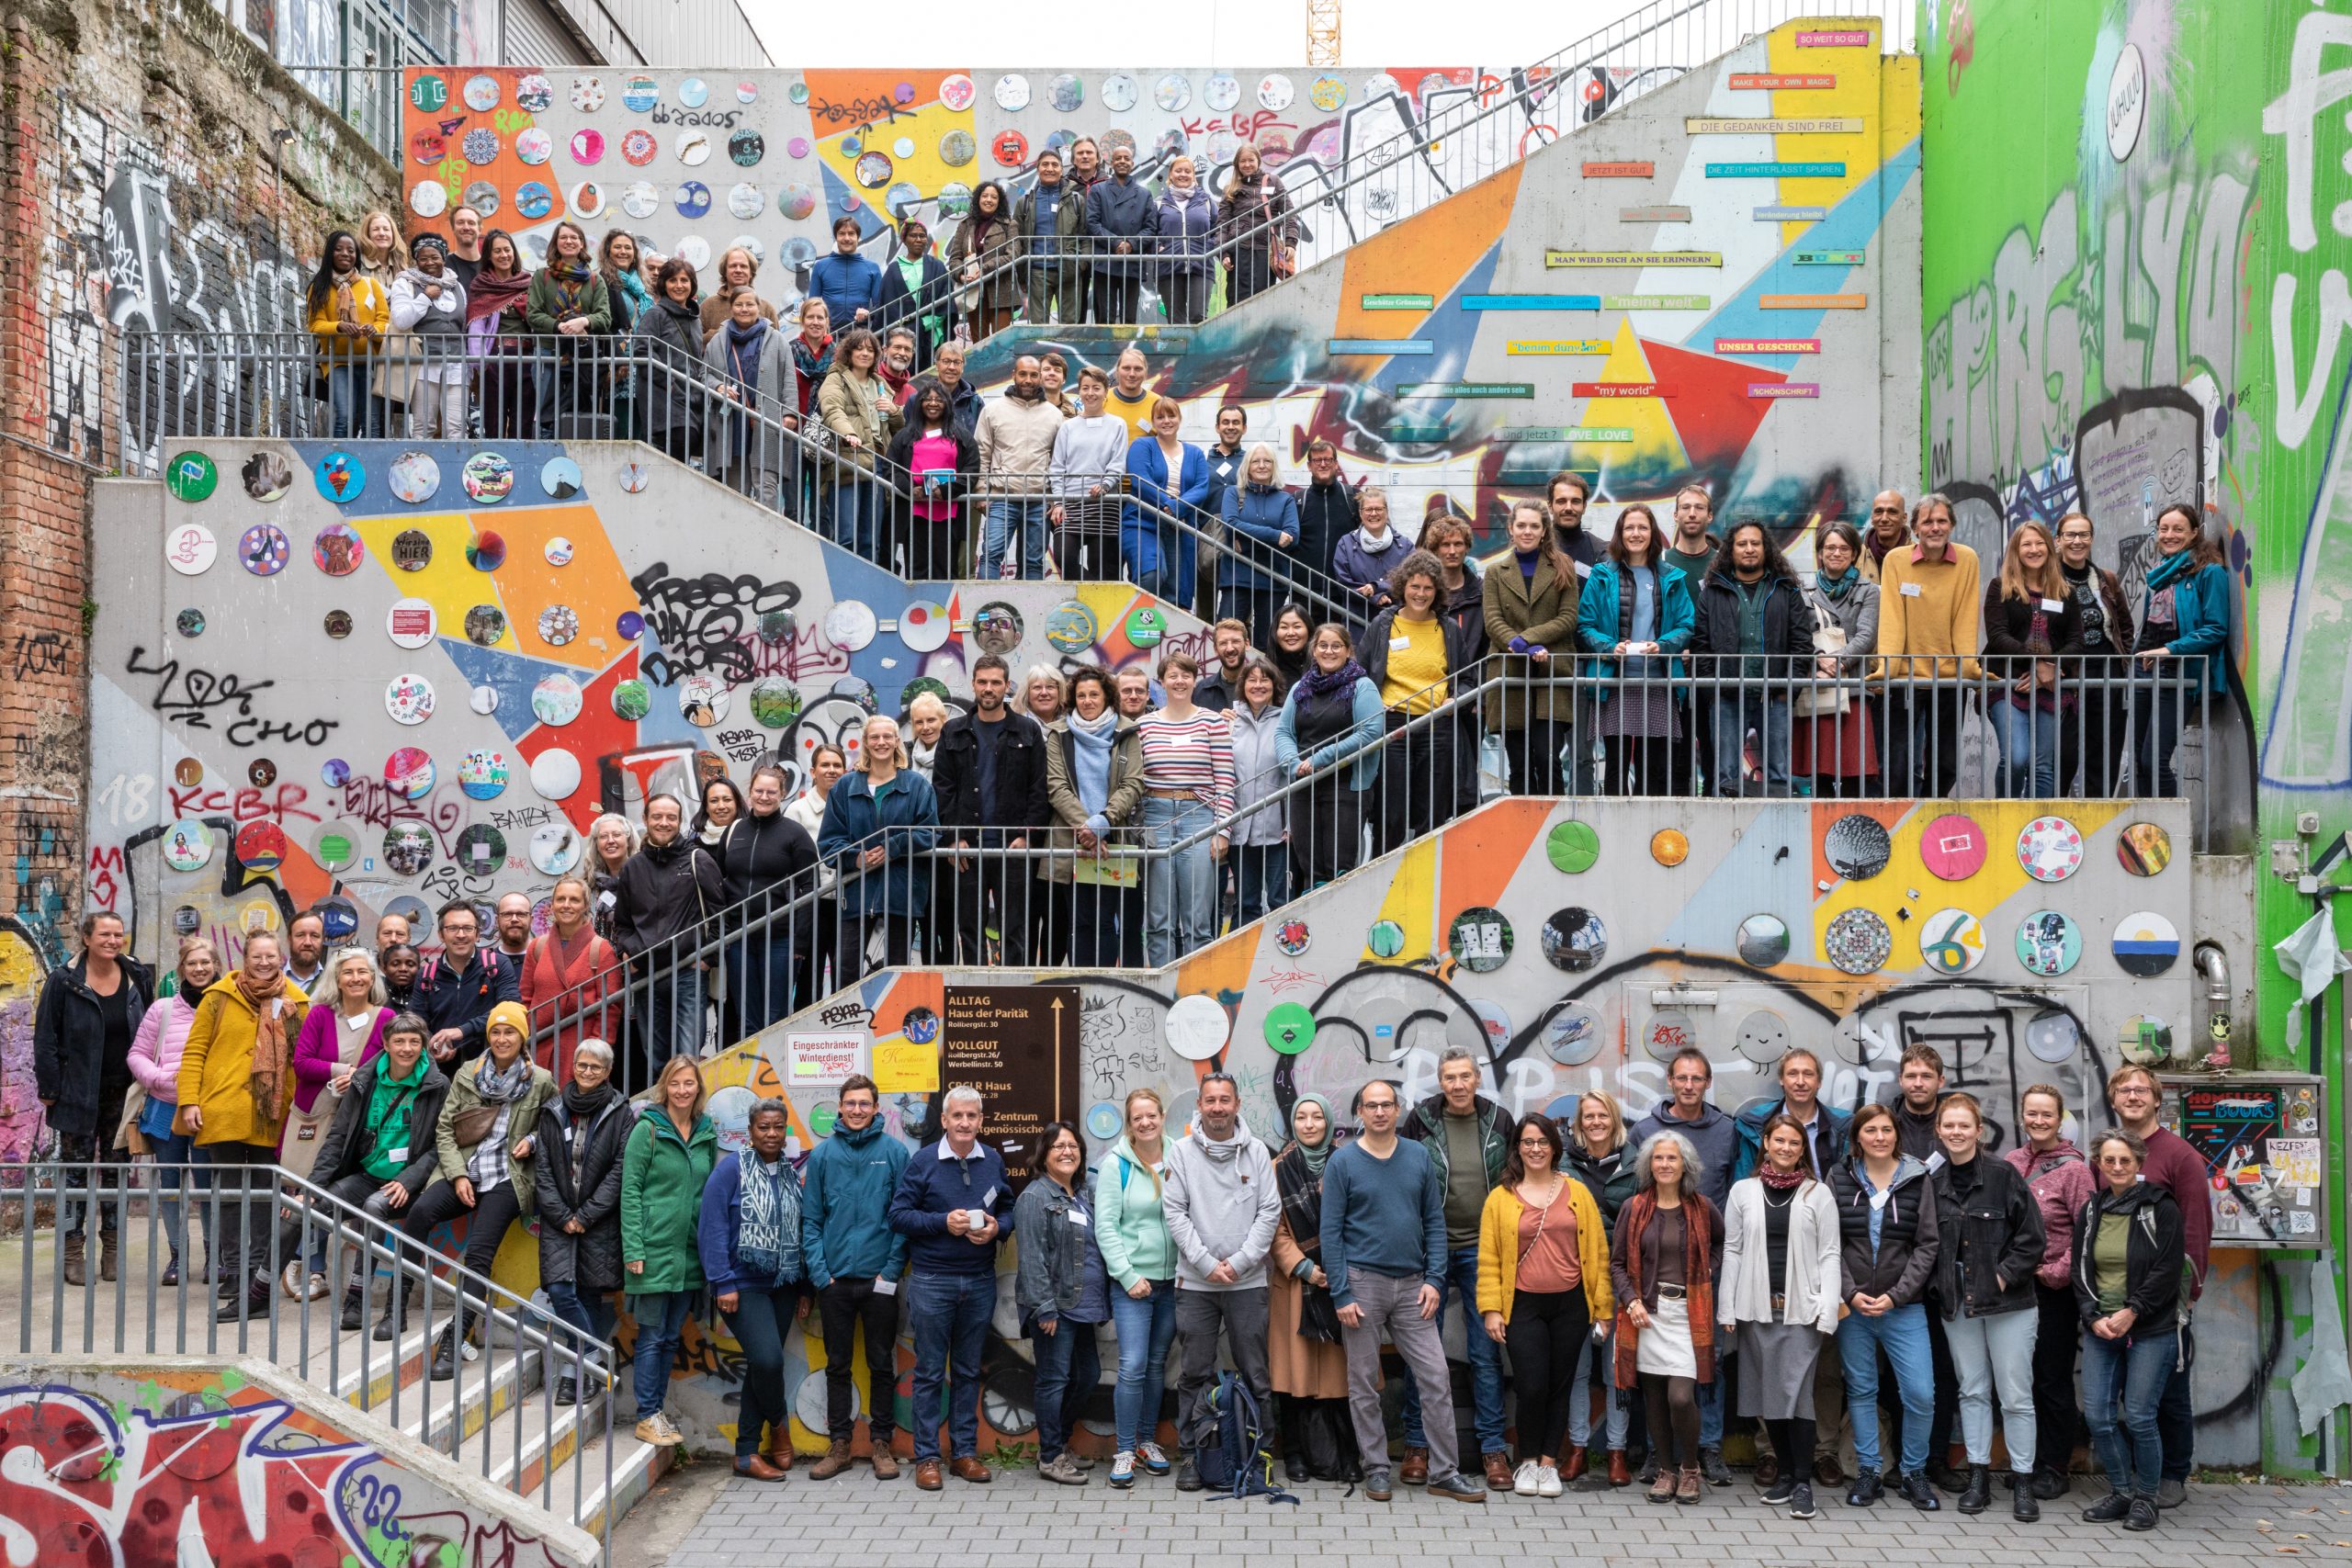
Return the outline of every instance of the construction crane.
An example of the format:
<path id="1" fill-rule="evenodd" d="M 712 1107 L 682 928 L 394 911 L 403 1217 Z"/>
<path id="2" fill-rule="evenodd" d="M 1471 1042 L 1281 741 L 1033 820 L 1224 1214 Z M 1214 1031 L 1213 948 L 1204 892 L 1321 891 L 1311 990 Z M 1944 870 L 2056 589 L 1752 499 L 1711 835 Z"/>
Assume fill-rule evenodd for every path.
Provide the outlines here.
<path id="1" fill-rule="evenodd" d="M 1341 62 L 1341 0 L 1306 0 L 1306 57 L 1309 66 L 1337 68 Z"/>

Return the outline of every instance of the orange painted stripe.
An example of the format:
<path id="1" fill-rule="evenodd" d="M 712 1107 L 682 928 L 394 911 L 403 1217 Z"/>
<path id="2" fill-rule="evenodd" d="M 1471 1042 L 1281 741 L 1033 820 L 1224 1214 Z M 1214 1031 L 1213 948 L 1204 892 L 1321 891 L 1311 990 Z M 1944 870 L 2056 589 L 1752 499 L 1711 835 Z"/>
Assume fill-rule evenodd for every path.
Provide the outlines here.
<path id="1" fill-rule="evenodd" d="M 1442 203 L 1442 212 L 1431 208 L 1354 244 L 1345 253 L 1341 300 L 1330 335 L 1338 338 L 1395 336 L 1402 330 L 1398 311 L 1365 311 L 1360 303 L 1363 294 L 1428 294 L 1439 300 L 1457 288 L 1474 264 L 1500 238 L 1511 214 L 1524 164 L 1516 163 Z"/>
<path id="2" fill-rule="evenodd" d="M 1551 808 L 1547 801 L 1512 796 L 1491 804 L 1442 831 L 1440 852 L 1439 942 L 1443 942 L 1445 925 L 1465 907 L 1495 904 L 1531 852 L 1534 840 L 1543 833 Z"/>

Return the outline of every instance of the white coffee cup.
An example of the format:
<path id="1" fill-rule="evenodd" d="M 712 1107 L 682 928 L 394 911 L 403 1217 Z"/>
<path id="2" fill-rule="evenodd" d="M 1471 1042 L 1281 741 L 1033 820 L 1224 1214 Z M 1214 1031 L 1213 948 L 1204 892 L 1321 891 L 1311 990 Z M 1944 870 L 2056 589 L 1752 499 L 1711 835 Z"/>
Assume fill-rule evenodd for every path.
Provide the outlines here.
<path id="1" fill-rule="evenodd" d="M 985 1209 L 972 1208 L 966 1212 L 968 1231 L 974 1233 L 984 1231 L 989 1224 L 989 1216 Z"/>

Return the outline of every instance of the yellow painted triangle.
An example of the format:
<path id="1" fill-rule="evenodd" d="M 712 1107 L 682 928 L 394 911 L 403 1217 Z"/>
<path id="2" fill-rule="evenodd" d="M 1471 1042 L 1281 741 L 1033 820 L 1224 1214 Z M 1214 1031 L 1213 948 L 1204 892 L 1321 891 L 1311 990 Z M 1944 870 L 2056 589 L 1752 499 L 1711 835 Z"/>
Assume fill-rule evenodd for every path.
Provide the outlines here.
<path id="1" fill-rule="evenodd" d="M 1596 450 L 1605 451 L 1608 469 L 1669 474 L 1684 472 L 1690 460 L 1663 400 L 1658 398 L 1587 399 L 1583 415 L 1585 424 L 1632 430 L 1632 444 L 1612 444 Z M 1597 379 L 1602 382 L 1644 383 L 1657 378 L 1629 320 L 1621 316 L 1609 355 Z"/>

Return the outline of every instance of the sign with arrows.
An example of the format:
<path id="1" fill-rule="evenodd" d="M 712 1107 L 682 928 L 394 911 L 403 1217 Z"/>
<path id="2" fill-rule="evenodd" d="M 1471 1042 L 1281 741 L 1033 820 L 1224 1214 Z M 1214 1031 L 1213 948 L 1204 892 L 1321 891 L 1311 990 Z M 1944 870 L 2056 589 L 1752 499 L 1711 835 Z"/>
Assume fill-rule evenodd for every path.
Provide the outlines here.
<path id="1" fill-rule="evenodd" d="M 998 1145 L 1016 1190 L 1035 1173 L 1042 1131 L 1052 1121 L 1076 1119 L 1085 1110 L 1079 1092 L 1080 992 L 1075 986 L 946 987 L 943 1034 L 943 1087 L 971 1086 L 983 1096 L 983 1140 Z"/>

